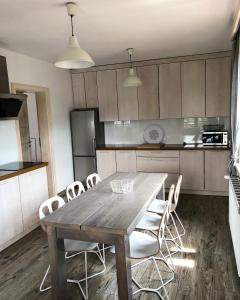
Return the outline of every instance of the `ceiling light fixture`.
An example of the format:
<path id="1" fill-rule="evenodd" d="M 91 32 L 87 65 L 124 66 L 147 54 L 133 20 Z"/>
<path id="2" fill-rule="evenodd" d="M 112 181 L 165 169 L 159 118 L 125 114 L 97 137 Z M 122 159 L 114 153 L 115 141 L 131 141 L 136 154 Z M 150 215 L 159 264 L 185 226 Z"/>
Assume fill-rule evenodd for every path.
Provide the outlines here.
<path id="1" fill-rule="evenodd" d="M 55 66 L 60 68 L 69 69 L 88 68 L 94 65 L 95 64 L 94 62 L 88 53 L 80 47 L 79 43 L 76 36 L 74 34 L 73 22 L 73 18 L 78 12 L 78 7 L 76 3 L 72 2 L 68 2 L 67 4 L 66 2 L 67 12 L 71 19 L 71 24 L 72 34 L 70 38 L 69 37 L 69 42 L 67 47 L 63 53 L 59 56 L 57 62 L 55 62 Z"/>
<path id="2" fill-rule="evenodd" d="M 142 85 L 142 81 L 140 79 L 136 74 L 134 69 L 133 68 L 132 60 L 132 56 L 134 52 L 134 50 L 133 48 L 129 48 L 125 50 L 129 53 L 130 65 L 129 73 L 128 77 L 125 80 L 123 84 L 124 87 L 137 87 Z"/>

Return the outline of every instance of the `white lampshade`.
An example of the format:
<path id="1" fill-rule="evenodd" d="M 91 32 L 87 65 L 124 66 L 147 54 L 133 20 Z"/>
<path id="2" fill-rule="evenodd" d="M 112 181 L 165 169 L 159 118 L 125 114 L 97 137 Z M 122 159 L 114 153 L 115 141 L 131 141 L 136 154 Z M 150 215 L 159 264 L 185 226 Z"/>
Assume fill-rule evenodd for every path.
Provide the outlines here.
<path id="1" fill-rule="evenodd" d="M 127 78 L 125 80 L 123 84 L 124 87 L 137 87 L 142 85 L 142 81 L 140 79 L 136 74 L 134 69 L 132 68 L 129 69 L 129 74 Z"/>
<path id="2" fill-rule="evenodd" d="M 67 69 L 71 69 L 88 68 L 96 64 L 94 62 L 87 52 L 83 50 L 80 46 L 76 37 L 72 35 L 69 39 L 69 43 L 68 46 L 63 53 L 59 56 L 57 61 L 55 64 L 56 67 Z"/>

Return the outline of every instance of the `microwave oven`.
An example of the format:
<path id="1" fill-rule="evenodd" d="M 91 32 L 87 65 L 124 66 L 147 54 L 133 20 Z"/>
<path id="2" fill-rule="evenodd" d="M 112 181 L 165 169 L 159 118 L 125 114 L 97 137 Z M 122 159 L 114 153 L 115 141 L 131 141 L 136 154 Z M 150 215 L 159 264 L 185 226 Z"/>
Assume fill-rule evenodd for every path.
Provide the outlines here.
<path id="1" fill-rule="evenodd" d="M 202 136 L 202 140 L 203 146 L 227 146 L 228 144 L 228 132 L 226 131 L 222 131 L 224 132 L 203 132 Z"/>

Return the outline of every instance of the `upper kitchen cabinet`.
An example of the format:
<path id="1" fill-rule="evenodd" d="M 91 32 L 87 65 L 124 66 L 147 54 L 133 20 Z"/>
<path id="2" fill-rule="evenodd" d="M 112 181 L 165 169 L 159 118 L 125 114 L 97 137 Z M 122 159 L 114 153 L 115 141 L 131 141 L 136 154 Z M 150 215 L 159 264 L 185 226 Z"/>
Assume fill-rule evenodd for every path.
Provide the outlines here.
<path id="1" fill-rule="evenodd" d="M 82 73 L 78 73 L 80 74 L 72 74 L 72 82 L 73 94 L 74 108 L 86 108 L 86 96 L 85 91 L 84 74 Z"/>
<path id="2" fill-rule="evenodd" d="M 135 87 L 123 87 L 123 83 L 124 81 L 128 76 L 129 72 L 129 68 L 125 68 L 121 69 L 117 69 L 117 86 L 118 100 L 118 104 L 119 120 L 138 120 L 138 105 L 137 92 L 137 88 Z"/>
<path id="3" fill-rule="evenodd" d="M 163 64 L 159 65 L 159 91 L 160 113 L 160 119 L 175 118 L 181 118 L 181 91 L 180 68 L 180 63 L 171 63 L 169 64 Z"/>
<path id="4" fill-rule="evenodd" d="M 88 108 L 98 107 L 98 97 L 97 78 L 97 73 L 95 72 L 87 72 L 85 73 L 84 74 L 85 84 L 85 88 L 86 104 Z"/>
<path id="5" fill-rule="evenodd" d="M 98 97 L 99 107 L 99 112 L 100 120 L 103 121 L 114 121 L 118 120 L 118 116 L 117 85 L 117 81 L 116 70 L 107 70 L 103 71 L 98 71 L 97 74 Z"/>
<path id="6" fill-rule="evenodd" d="M 206 60 L 206 116 L 208 117 L 225 116 L 229 116 L 230 112 L 230 97 L 231 65 L 231 59 L 232 58 L 228 57 L 221 58 L 211 59 Z"/>
<path id="7" fill-rule="evenodd" d="M 199 60 L 197 61 L 191 61 L 183 62 L 181 66 L 181 73 L 182 95 L 182 118 L 193 117 L 205 117 L 205 76 L 205 60 Z"/>
<path id="8" fill-rule="evenodd" d="M 146 66 L 138 67 L 137 69 L 137 73 L 140 78 L 142 82 L 142 86 L 138 87 L 138 91 L 139 113 L 139 120 L 155 119 L 159 119 L 159 112 L 158 89 L 158 66 L 154 65 L 152 66 Z"/>

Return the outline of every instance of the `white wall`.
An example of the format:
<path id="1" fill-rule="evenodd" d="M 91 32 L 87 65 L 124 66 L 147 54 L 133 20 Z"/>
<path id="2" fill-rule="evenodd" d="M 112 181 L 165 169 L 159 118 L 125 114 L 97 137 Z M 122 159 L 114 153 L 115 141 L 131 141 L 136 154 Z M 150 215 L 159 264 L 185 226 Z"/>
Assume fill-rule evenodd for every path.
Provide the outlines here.
<path id="1" fill-rule="evenodd" d="M 13 120 L 0 121 L 0 165 L 8 163 L 14 161 L 18 161 L 18 154 L 17 141 L 16 130 L 15 121 Z"/>
<path id="2" fill-rule="evenodd" d="M 70 72 L 68 71 L 55 68 L 53 64 L 36 59 L 8 50 L 0 48 L 0 55 L 6 56 L 8 69 L 9 81 L 17 83 L 41 86 L 48 87 L 50 90 L 50 100 L 51 100 L 53 140 L 52 142 L 53 148 L 55 170 L 56 186 L 56 192 L 63 190 L 69 183 L 73 181 L 73 174 L 70 130 L 69 113 L 73 106 L 72 95 Z"/>

